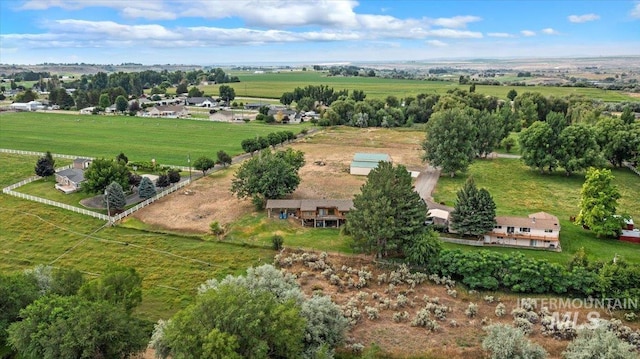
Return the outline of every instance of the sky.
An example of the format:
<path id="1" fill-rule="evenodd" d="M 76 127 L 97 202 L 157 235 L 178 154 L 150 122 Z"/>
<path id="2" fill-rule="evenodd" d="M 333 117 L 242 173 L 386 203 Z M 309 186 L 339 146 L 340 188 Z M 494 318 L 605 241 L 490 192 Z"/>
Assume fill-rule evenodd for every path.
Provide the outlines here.
<path id="1" fill-rule="evenodd" d="M 422 61 L 452 59 L 559 57 L 596 57 L 618 55 L 640 55 L 640 1 L 586 1 L 572 0 L 502 1 L 350 0 L 87 0 L 0 0 L 0 64 L 76 63 L 117 64 L 128 62 L 151 64 L 237 65 L 261 63 L 316 63 Z"/>

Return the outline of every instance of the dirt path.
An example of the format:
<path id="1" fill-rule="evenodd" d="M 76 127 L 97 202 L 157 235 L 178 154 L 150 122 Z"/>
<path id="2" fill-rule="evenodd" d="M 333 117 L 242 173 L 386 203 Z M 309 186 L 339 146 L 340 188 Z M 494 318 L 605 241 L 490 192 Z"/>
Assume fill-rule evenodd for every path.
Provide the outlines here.
<path id="1" fill-rule="evenodd" d="M 428 165 L 419 175 L 416 180 L 415 186 L 415 190 L 420 196 L 424 200 L 428 202 L 433 202 L 432 193 L 436 186 L 440 175 L 440 169 L 432 166 Z"/>

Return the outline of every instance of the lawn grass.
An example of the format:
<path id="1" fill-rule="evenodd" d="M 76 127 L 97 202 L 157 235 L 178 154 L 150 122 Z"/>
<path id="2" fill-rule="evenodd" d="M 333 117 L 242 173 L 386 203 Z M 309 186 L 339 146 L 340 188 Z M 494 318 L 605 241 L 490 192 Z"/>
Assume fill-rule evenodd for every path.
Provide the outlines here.
<path id="1" fill-rule="evenodd" d="M 153 159 L 162 164 L 187 166 L 188 154 L 194 160 L 202 155 L 215 159 L 218 151 L 223 150 L 232 155 L 242 154 L 241 141 L 245 139 L 285 130 L 297 133 L 309 124 L 295 125 L 271 125 L 252 122 L 239 124 L 192 120 L 147 118 L 123 116 L 99 116 L 46 113 L 1 113 L 0 118 L 0 148 L 45 152 L 93 157 L 112 158 L 123 151 L 131 161 L 149 161 Z"/>
<path id="2" fill-rule="evenodd" d="M 496 202 L 498 215 L 512 215 L 523 216 L 540 211 L 550 212 L 560 219 L 562 253 L 526 250 L 532 257 L 548 259 L 557 262 L 566 262 L 578 250 L 583 247 L 589 256 L 603 260 L 611 260 L 616 254 L 631 262 L 640 264 L 640 245 L 612 240 L 596 238 L 592 233 L 573 224 L 569 219 L 579 213 L 580 192 L 584 179 L 583 175 L 577 174 L 567 177 L 560 171 L 550 175 L 531 170 L 519 160 L 513 159 L 477 160 L 469 169 L 467 175 L 458 175 L 455 179 L 445 176 L 441 177 L 434 193 L 434 200 L 450 205 L 454 204 L 457 192 L 462 186 L 468 175 L 472 176 L 478 187 L 487 188 Z M 640 191 L 640 178 L 627 169 L 614 169 L 615 183 L 618 187 L 622 196 L 618 203 L 618 212 L 628 214 L 635 218 L 640 218 L 640 207 L 637 202 Z M 447 244 L 448 248 L 462 248 L 476 251 L 476 247 L 459 246 Z M 495 248 L 490 249 L 510 253 L 522 249 Z"/>
<path id="3" fill-rule="evenodd" d="M 274 98 L 279 99 L 284 92 L 290 92 L 297 87 L 305 87 L 309 85 L 327 85 L 337 90 L 347 89 L 351 91 L 355 89 L 364 91 L 368 98 L 374 98 L 383 99 L 390 95 L 402 98 L 409 96 L 415 96 L 422 93 L 431 94 L 443 94 L 450 90 L 458 88 L 468 90 L 470 85 L 460 85 L 456 82 L 391 79 L 372 77 L 357 77 L 327 76 L 327 72 L 305 71 L 285 71 L 277 73 L 268 73 L 258 74 L 247 72 L 234 72 L 233 75 L 239 76 L 241 82 L 237 83 L 223 84 L 233 87 L 237 96 L 244 97 Z M 505 99 L 509 90 L 514 89 L 520 94 L 526 92 L 539 92 L 546 96 L 556 96 L 583 95 L 590 98 L 607 102 L 637 101 L 624 93 L 591 88 L 555 87 L 541 86 L 537 87 L 476 85 L 476 92 Z M 219 85 L 198 86 L 206 95 L 219 96 Z M 175 93 L 175 88 L 169 88 L 166 93 Z"/>
<path id="4" fill-rule="evenodd" d="M 221 278 L 229 274 L 241 274 L 247 267 L 271 262 L 274 254 L 272 250 L 202 240 L 195 237 L 156 233 L 121 227 L 103 228 L 105 222 L 68 211 L 0 194 L 0 272 L 7 273 L 25 270 L 40 264 L 51 264 L 58 267 L 73 268 L 86 272 L 88 279 L 100 273 L 110 264 L 118 264 L 136 268 L 143 278 L 143 302 L 136 312 L 142 317 L 149 320 L 165 319 L 191 302 L 199 284 L 210 278 Z M 5 186 L 32 175 L 36 157 L 0 153 L 0 185 Z"/>
<path id="5" fill-rule="evenodd" d="M 293 223 L 295 219 L 290 219 L 286 221 L 277 219 L 267 218 L 266 214 L 262 212 L 248 214 L 232 224 L 225 238 L 226 241 L 256 245 L 267 247 L 271 246 L 271 238 L 276 234 L 281 235 L 284 239 L 284 246 L 292 248 L 301 248 L 325 251 L 336 251 L 346 253 L 353 253 L 351 237 L 341 234 L 339 229 L 322 228 L 322 229 L 303 227 L 298 223 Z"/>

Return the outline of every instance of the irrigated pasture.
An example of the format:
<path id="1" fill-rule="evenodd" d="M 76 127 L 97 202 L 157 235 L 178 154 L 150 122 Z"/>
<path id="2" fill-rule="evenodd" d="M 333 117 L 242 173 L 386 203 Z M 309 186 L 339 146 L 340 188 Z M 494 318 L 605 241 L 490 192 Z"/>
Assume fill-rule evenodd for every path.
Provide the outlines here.
<path id="1" fill-rule="evenodd" d="M 148 118 L 124 116 L 74 115 L 50 113 L 0 113 L 0 148 L 45 152 L 95 157 L 112 158 L 123 151 L 131 161 L 150 161 L 155 158 L 157 163 L 184 166 L 188 166 L 187 157 L 191 156 L 192 161 L 202 155 L 215 159 L 217 151 L 223 150 L 232 155 L 242 154 L 241 141 L 274 132 L 287 130 L 297 133 L 307 125 L 270 125 L 258 123 L 228 123 L 194 120 Z"/>
<path id="2" fill-rule="evenodd" d="M 337 90 L 347 89 L 351 91 L 355 89 L 362 90 L 367 94 L 367 98 L 374 98 L 383 99 L 390 95 L 402 98 L 409 96 L 415 96 L 422 93 L 429 94 L 444 94 L 449 90 L 459 88 L 465 90 L 469 90 L 469 85 L 460 85 L 456 82 L 391 79 L 372 77 L 357 77 L 327 76 L 327 72 L 303 71 L 282 71 L 284 72 L 258 74 L 246 72 L 231 73 L 238 76 L 241 82 L 226 84 L 234 88 L 236 96 L 268 98 L 275 98 L 279 99 L 284 92 L 290 92 L 297 87 L 303 88 L 309 85 L 326 85 Z M 518 93 L 531 92 L 539 92 L 546 96 L 552 96 L 560 97 L 572 95 L 582 95 L 586 97 L 607 102 L 636 101 L 633 97 L 623 93 L 592 88 L 539 86 L 534 87 L 514 86 L 499 86 L 477 85 L 475 91 L 482 94 L 494 96 L 506 100 L 507 93 L 514 88 Z M 219 95 L 218 85 L 198 86 L 208 95 L 215 96 Z M 168 88 L 167 93 L 175 94 L 175 88 Z"/>

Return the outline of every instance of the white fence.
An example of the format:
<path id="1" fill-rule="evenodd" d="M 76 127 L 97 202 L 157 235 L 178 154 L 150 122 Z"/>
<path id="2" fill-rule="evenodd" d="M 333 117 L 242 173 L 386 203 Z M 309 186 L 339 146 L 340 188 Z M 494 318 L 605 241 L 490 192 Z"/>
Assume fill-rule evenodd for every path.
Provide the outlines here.
<path id="1" fill-rule="evenodd" d="M 150 198 L 123 212 L 111 217 L 111 221 L 118 221 L 145 207 L 154 202 L 184 187 L 190 183 L 189 179 L 186 180 L 175 185 L 159 193 L 155 196 Z"/>
<path id="2" fill-rule="evenodd" d="M 626 162 L 623 164 L 635 173 L 640 176 L 640 170 L 639 170 L 630 163 Z"/>
<path id="3" fill-rule="evenodd" d="M 102 220 L 109 221 L 109 216 L 95 212 L 85 209 L 46 199 L 10 190 L 6 188 L 2 190 L 5 193 L 16 197 L 25 199 L 49 205 L 61 208 L 85 215 L 100 219 Z"/>

